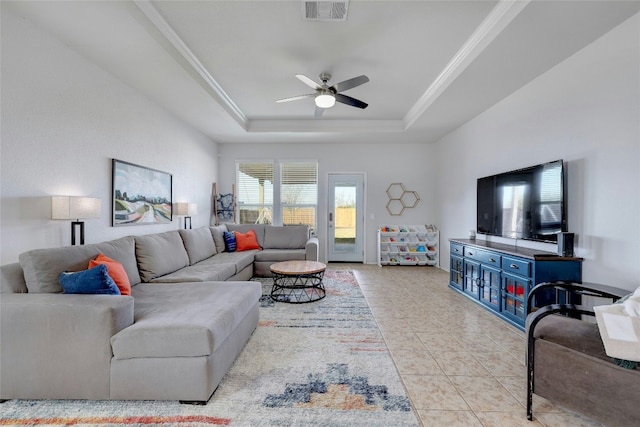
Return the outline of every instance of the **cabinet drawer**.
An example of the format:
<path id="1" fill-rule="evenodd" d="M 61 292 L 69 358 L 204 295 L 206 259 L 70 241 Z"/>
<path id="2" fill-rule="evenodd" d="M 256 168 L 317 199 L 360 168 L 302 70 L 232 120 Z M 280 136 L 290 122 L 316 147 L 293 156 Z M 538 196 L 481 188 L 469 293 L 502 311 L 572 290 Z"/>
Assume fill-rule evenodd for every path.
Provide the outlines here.
<path id="1" fill-rule="evenodd" d="M 506 256 L 502 258 L 502 268 L 504 272 L 509 273 L 520 275 L 520 276 L 531 277 L 531 261 L 526 260 L 517 258 L 511 258 Z"/>
<path id="2" fill-rule="evenodd" d="M 463 256 L 463 245 L 456 244 L 452 243 L 450 246 L 450 254 L 452 255 Z"/>
<path id="3" fill-rule="evenodd" d="M 501 256 L 493 252 L 489 252 L 473 248 L 474 247 L 465 247 L 465 257 L 473 259 L 480 262 L 485 265 L 492 266 L 496 268 L 500 268 L 501 262 Z"/>

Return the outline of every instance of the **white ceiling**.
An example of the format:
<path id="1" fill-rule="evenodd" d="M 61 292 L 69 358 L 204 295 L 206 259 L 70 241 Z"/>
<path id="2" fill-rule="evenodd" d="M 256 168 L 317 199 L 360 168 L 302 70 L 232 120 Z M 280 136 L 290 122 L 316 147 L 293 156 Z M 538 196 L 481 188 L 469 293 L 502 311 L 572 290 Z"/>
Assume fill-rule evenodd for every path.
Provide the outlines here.
<path id="1" fill-rule="evenodd" d="M 640 11 L 640 1 L 481 1 L 376 1 L 350 0 L 346 22 L 305 21 L 302 0 L 280 1 L 137 1 L 11 2 L 2 0 L 2 4 L 62 40 L 67 45 L 218 142 L 434 142 Z M 274 100 L 313 92 L 293 76 L 302 73 L 316 80 L 321 71 L 333 74 L 330 85 L 365 73 L 371 81 L 344 93 L 370 104 L 364 110 L 340 104 L 325 111 L 322 117 L 315 119 L 313 99 L 277 104 Z"/>

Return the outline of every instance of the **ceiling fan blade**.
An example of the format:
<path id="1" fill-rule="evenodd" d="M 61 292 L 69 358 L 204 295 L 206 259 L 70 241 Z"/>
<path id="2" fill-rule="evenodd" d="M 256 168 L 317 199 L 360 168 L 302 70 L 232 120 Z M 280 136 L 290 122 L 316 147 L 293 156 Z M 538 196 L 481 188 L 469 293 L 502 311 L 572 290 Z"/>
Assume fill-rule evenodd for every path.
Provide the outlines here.
<path id="1" fill-rule="evenodd" d="M 314 89 L 321 89 L 320 85 L 310 78 L 302 74 L 296 74 L 295 77 L 308 86 Z"/>
<path id="2" fill-rule="evenodd" d="M 276 103 L 280 103 L 294 101 L 308 98 L 317 96 L 316 95 L 315 93 L 313 94 L 308 94 L 302 95 L 276 100 Z"/>
<path id="3" fill-rule="evenodd" d="M 321 117 L 325 109 L 317 106 L 316 105 L 314 117 L 317 118 Z"/>
<path id="4" fill-rule="evenodd" d="M 336 101 L 345 104 L 355 107 L 359 108 L 364 109 L 369 105 L 357 99 L 338 93 L 336 94 L 335 95 Z"/>
<path id="5" fill-rule="evenodd" d="M 331 87 L 337 92 L 342 92 L 352 88 L 356 87 L 365 83 L 369 81 L 368 77 L 364 75 L 356 77 L 337 83 Z"/>

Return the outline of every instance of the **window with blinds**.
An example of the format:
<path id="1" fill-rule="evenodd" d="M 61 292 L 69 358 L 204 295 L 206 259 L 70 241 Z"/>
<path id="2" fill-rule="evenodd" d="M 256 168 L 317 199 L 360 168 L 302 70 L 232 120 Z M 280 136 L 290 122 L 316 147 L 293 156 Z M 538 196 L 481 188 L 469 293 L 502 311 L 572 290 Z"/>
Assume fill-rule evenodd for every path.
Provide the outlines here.
<path id="1" fill-rule="evenodd" d="M 291 225 L 304 224 L 309 225 L 313 233 L 315 233 L 317 217 L 318 191 L 318 167 L 316 162 L 293 162 L 280 164 L 280 199 L 282 210 L 281 212 L 283 225 Z"/>
<path id="2" fill-rule="evenodd" d="M 274 190 L 274 162 L 236 162 L 236 195 L 239 223 L 244 224 L 249 224 L 260 223 L 269 224 L 273 222 Z"/>

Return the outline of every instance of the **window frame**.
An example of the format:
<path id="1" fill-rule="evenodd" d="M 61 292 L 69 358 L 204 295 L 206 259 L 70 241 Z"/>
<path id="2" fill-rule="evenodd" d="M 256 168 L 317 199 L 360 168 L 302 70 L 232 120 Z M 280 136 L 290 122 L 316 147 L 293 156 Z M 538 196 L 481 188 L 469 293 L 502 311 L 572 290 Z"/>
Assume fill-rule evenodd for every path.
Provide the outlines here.
<path id="1" fill-rule="evenodd" d="M 309 225 L 313 234 L 316 234 L 318 219 L 318 162 L 309 160 L 291 160 L 279 163 L 279 171 L 280 177 L 279 188 L 280 216 L 282 225 L 292 225 L 305 224 Z M 292 203 L 286 200 L 289 190 L 284 188 L 287 185 L 310 185 L 314 187 L 311 190 L 307 189 L 303 189 L 302 196 L 307 198 L 311 196 L 313 200 L 309 200 L 301 203 Z M 287 209 L 301 209 L 302 211 L 312 209 L 312 220 L 308 221 L 288 222 L 286 212 Z M 312 178 L 312 180 L 304 184 L 287 184 L 286 180 L 307 180 Z M 296 176 L 293 172 L 288 176 L 284 176 L 289 168 L 292 172 L 296 169 L 305 173 L 300 173 Z"/>
<path id="2" fill-rule="evenodd" d="M 236 216 L 239 224 L 268 223 L 273 223 L 273 217 L 275 202 L 275 192 L 276 184 L 275 161 L 271 160 L 250 160 L 246 161 L 236 161 L 235 165 L 236 201 Z M 264 173 L 259 179 L 245 172 L 250 165 L 259 165 L 264 167 Z M 257 201 L 253 204 L 249 199 L 256 196 L 250 197 L 251 190 L 247 189 L 248 185 L 252 185 L 251 179 L 258 180 L 258 185 L 257 189 Z M 256 219 L 250 222 L 244 221 L 251 211 L 257 212 Z M 260 187 L 260 178 L 266 181 L 270 176 L 271 180 L 270 191 L 265 192 L 269 187 L 264 184 Z M 241 173 L 248 177 L 241 180 Z M 271 176 L 268 175 L 270 165 Z M 262 203 L 259 199 L 262 198 Z"/>
<path id="3" fill-rule="evenodd" d="M 258 221 L 266 219 L 268 220 L 261 223 L 267 223 L 275 225 L 285 225 L 286 209 L 293 208 L 313 209 L 313 224 L 309 224 L 314 234 L 318 227 L 319 181 L 319 161 L 306 159 L 304 160 L 288 160 L 284 161 L 266 160 L 236 160 L 235 165 L 236 177 L 235 175 L 236 191 L 236 217 L 239 223 L 251 224 L 256 222 L 246 222 L 247 215 L 241 215 L 241 210 L 255 206 L 261 212 L 257 216 Z M 283 180 L 286 181 L 286 177 L 283 178 L 283 174 L 289 167 L 306 164 L 315 167 L 315 183 L 311 184 L 316 186 L 313 191 L 313 202 L 297 203 L 292 204 L 285 201 L 285 194 L 287 191 L 284 187 Z M 247 187 L 240 182 L 241 165 L 252 165 L 264 165 L 266 170 L 271 165 L 272 177 L 272 183 L 270 196 L 272 203 L 264 203 L 269 199 L 269 194 L 263 194 L 263 203 L 250 204 L 240 199 L 244 197 L 243 189 Z M 271 218 L 265 218 L 268 216 L 262 214 L 270 208 Z"/>

